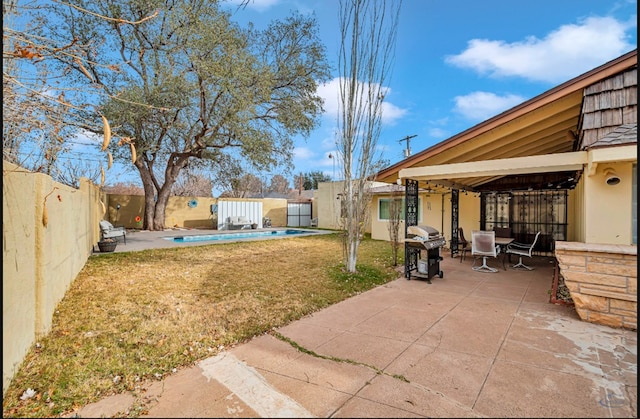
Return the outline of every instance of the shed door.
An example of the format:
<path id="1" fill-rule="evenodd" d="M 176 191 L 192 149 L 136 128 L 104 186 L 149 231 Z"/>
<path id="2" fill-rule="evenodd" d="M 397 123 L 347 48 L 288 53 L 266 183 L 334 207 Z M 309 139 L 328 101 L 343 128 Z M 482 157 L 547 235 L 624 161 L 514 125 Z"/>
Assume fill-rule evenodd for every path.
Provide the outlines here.
<path id="1" fill-rule="evenodd" d="M 312 207 L 310 202 L 305 202 L 303 203 L 288 203 L 287 208 L 287 226 L 294 227 L 309 227 L 311 224 Z"/>

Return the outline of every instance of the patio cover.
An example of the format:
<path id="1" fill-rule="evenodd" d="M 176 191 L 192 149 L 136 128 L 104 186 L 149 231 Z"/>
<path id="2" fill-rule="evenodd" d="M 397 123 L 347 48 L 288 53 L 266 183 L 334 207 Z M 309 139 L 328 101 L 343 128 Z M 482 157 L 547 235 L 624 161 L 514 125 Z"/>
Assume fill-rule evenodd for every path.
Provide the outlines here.
<path id="1" fill-rule="evenodd" d="M 588 175 L 593 175 L 598 164 L 609 162 L 636 161 L 637 146 L 634 144 L 605 149 L 596 149 L 584 151 L 550 154 L 538 156 L 519 157 L 463 163 L 457 163 L 401 169 L 398 176 L 398 184 L 405 178 L 421 181 L 432 182 L 439 187 L 446 187 L 474 191 L 483 184 L 504 176 L 549 173 L 548 181 L 553 177 L 555 186 L 563 183 L 557 183 L 558 174 L 564 172 L 572 173 L 582 171 L 586 165 Z M 568 174 L 574 178 L 567 183 L 574 183 L 578 179 Z M 544 188 L 545 184 L 539 187 Z"/>

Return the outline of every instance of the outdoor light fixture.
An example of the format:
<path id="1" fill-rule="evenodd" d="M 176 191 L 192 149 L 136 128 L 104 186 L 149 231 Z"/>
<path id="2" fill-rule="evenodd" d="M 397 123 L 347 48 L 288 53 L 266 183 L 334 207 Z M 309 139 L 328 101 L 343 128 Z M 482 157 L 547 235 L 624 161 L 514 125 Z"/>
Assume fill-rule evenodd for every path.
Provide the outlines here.
<path id="1" fill-rule="evenodd" d="M 620 178 L 615 171 L 611 168 L 606 168 L 604 171 L 605 178 L 606 180 L 606 184 L 612 186 L 616 185 L 620 183 Z"/>

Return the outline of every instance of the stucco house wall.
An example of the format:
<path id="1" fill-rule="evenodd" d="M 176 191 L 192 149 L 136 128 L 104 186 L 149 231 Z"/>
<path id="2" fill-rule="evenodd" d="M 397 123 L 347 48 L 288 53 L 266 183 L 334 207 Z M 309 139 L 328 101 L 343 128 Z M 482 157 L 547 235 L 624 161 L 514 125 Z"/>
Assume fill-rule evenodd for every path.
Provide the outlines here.
<path id="1" fill-rule="evenodd" d="M 619 163 L 607 163 L 603 165 L 599 165 L 596 174 L 592 176 L 584 176 L 584 224 L 580 227 L 584 228 L 584 242 L 591 243 L 621 244 L 628 245 L 632 244 L 632 208 L 633 204 L 632 197 L 632 162 L 621 162 Z M 621 182 L 616 185 L 608 185 L 606 182 L 605 169 L 613 168 L 619 177 Z"/>
<path id="2" fill-rule="evenodd" d="M 344 181 L 333 181 L 331 182 L 319 182 L 317 191 L 314 194 L 314 213 L 318 219 L 318 227 L 320 228 L 337 230 L 341 229 L 340 216 L 341 218 L 341 197 L 344 187 Z M 373 200 L 369 200 L 369 220 L 365 227 L 365 232 L 373 234 L 374 228 L 372 224 L 377 215 L 376 210 L 377 206 L 373 204 Z M 370 182 L 369 187 L 386 186 L 385 182 Z"/>
<path id="3" fill-rule="evenodd" d="M 432 194 L 422 193 L 418 195 L 420 204 L 418 225 L 427 225 L 435 228 L 440 231 L 442 222 L 442 198 L 440 194 Z M 390 237 L 388 227 L 389 221 L 380 219 L 380 200 L 386 199 L 390 199 L 392 195 L 386 194 L 377 194 L 372 197 L 371 216 L 371 235 L 372 239 L 383 240 L 389 241 Z M 399 234 L 400 239 L 404 239 L 405 225 L 403 219 L 401 222 Z"/>

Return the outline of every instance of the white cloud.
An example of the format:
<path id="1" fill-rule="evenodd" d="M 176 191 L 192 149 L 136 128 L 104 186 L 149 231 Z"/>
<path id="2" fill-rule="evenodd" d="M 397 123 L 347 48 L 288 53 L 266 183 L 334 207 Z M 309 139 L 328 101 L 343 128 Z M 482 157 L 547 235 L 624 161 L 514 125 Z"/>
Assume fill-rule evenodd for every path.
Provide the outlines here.
<path id="1" fill-rule="evenodd" d="M 335 137 L 325 137 L 321 142 L 321 148 L 324 150 L 330 150 L 327 152 L 333 152 L 335 151 L 336 143 Z"/>
<path id="2" fill-rule="evenodd" d="M 339 102 L 340 80 L 339 78 L 335 78 L 330 81 L 318 87 L 317 92 L 318 95 L 323 98 L 325 114 L 328 118 L 337 118 L 339 110 Z M 382 123 L 384 124 L 393 125 L 407 113 L 407 110 L 399 107 L 385 100 L 382 104 Z M 391 93 L 391 89 L 383 87 L 379 89 L 387 98 Z"/>
<path id="3" fill-rule="evenodd" d="M 455 106 L 454 110 L 469 119 L 481 121 L 494 116 L 518 104 L 522 103 L 525 99 L 520 96 L 511 94 L 503 96 L 499 96 L 490 92 L 483 92 L 477 91 L 464 96 L 457 96 L 454 98 L 455 102 Z"/>
<path id="4" fill-rule="evenodd" d="M 316 93 L 324 100 L 323 108 L 324 107 L 325 115 L 331 118 L 337 118 L 338 114 L 339 88 L 339 78 L 335 78 L 330 81 L 326 83 L 319 86 Z"/>
<path id="5" fill-rule="evenodd" d="M 293 154 L 294 158 L 298 159 L 307 160 L 312 158 L 316 155 L 315 154 L 312 150 L 307 147 L 295 147 L 293 151 Z"/>
<path id="6" fill-rule="evenodd" d="M 441 128 L 429 128 L 428 133 L 431 137 L 436 138 L 445 138 L 449 135 L 448 131 Z"/>
<path id="7" fill-rule="evenodd" d="M 383 124 L 393 125 L 404 116 L 407 112 L 407 110 L 401 108 L 388 102 L 383 102 L 382 107 L 382 120 Z"/>
<path id="8" fill-rule="evenodd" d="M 499 40 L 475 39 L 469 41 L 467 49 L 457 55 L 448 56 L 445 62 L 459 67 L 468 68 L 493 77 L 503 77 L 507 76 L 520 77 L 531 80 L 555 83 L 566 81 L 621 55 L 636 47 L 628 42 L 626 31 L 638 27 L 634 17 L 632 21 L 622 22 L 610 17 L 589 17 L 576 24 L 564 25 L 540 39 L 533 36 L 521 41 L 511 43 Z"/>

